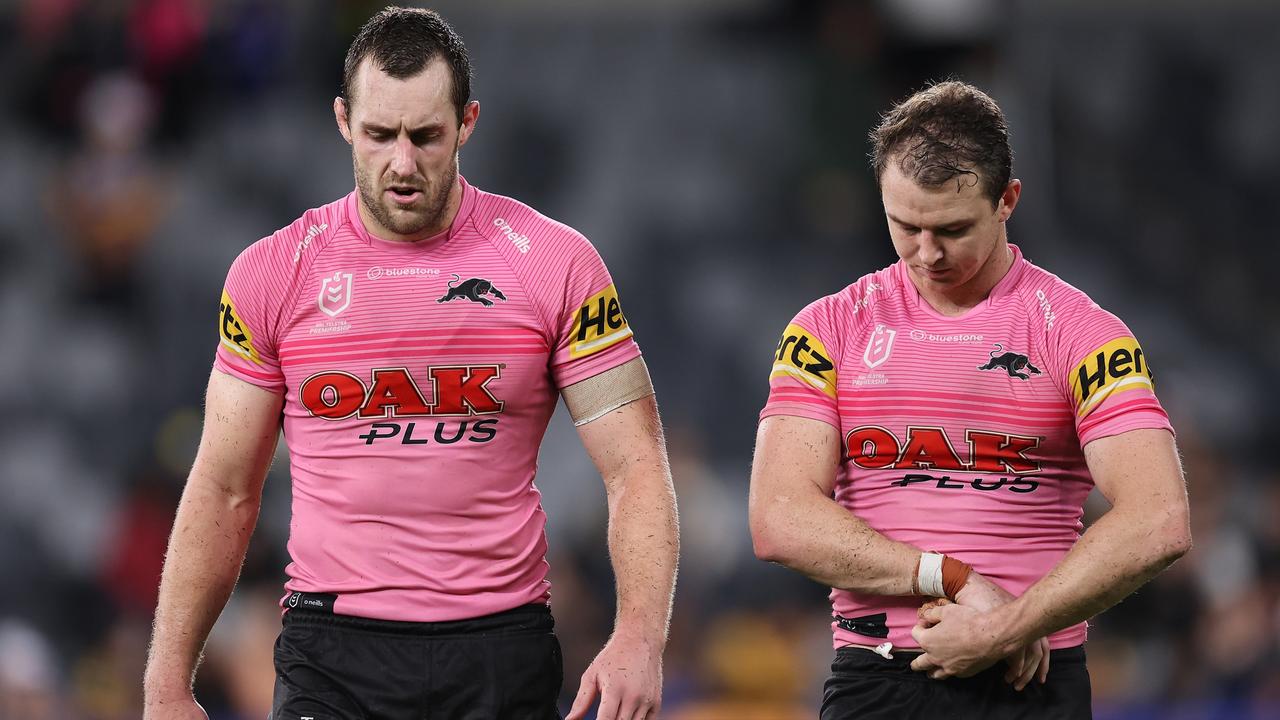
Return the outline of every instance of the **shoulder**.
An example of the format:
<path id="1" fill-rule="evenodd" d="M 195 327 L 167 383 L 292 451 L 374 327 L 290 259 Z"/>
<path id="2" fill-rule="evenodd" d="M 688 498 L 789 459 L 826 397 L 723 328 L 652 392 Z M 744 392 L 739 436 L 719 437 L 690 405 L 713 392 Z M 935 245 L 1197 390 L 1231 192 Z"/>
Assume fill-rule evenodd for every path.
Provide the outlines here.
<path id="1" fill-rule="evenodd" d="M 834 340 L 865 327 L 874 325 L 880 310 L 900 295 L 900 280 L 892 265 L 863 276 L 839 291 L 816 299 L 804 308 L 796 317 L 796 322 L 802 325 L 813 323 L 812 331 L 831 335 Z"/>
<path id="2" fill-rule="evenodd" d="M 1099 331 L 1110 332 L 1112 326 L 1120 323 L 1118 318 L 1101 307 L 1084 292 L 1053 273 L 1028 261 L 1024 278 L 1017 290 L 1020 299 L 1037 324 L 1041 324 L 1046 334 L 1051 337 L 1060 337 L 1091 333 Z"/>
<path id="3" fill-rule="evenodd" d="M 233 269 L 243 273 L 264 274 L 276 280 L 283 280 L 302 274 L 305 270 L 338 233 L 339 229 L 347 223 L 346 197 L 327 204 L 309 209 L 291 223 L 250 245 L 242 252 L 233 265 Z"/>
<path id="4" fill-rule="evenodd" d="M 471 217 L 475 230 L 488 239 L 502 253 L 521 263 L 561 260 L 585 254 L 598 257 L 595 248 L 583 234 L 570 226 L 547 216 L 528 205 L 515 199 L 477 189 L 477 199 Z"/>

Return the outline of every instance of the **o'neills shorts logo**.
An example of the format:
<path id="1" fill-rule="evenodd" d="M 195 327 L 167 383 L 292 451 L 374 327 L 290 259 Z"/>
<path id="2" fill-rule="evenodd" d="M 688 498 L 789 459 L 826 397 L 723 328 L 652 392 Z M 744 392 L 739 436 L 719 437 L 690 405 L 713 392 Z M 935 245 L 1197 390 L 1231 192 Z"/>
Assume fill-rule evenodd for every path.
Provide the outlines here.
<path id="1" fill-rule="evenodd" d="M 370 386 L 354 375 L 341 371 L 327 371 L 312 375 L 303 382 L 299 390 L 300 403 L 314 416 L 330 420 L 339 420 L 351 417 L 371 418 L 450 415 L 455 416 L 496 414 L 502 411 L 504 403 L 496 398 L 487 386 L 493 379 L 500 377 L 500 365 L 473 365 L 469 366 L 427 367 L 426 376 L 434 390 L 432 402 L 428 402 L 406 368 L 381 368 L 373 370 Z"/>
<path id="2" fill-rule="evenodd" d="M 252 343 L 252 333 L 238 318 L 231 298 L 225 287 L 221 296 L 220 306 L 219 331 L 221 343 L 236 354 L 260 366 L 262 362 Z"/>
<path id="3" fill-rule="evenodd" d="M 571 332 L 572 339 L 569 348 L 570 358 L 583 357 L 602 350 L 624 340 L 633 334 L 621 309 L 615 285 L 611 285 L 586 299 L 578 310 Z"/>
<path id="4" fill-rule="evenodd" d="M 1105 399 L 1117 393 L 1140 389 L 1154 391 L 1153 376 L 1145 360 L 1142 349 L 1133 337 L 1121 337 L 1106 343 L 1085 357 L 1069 376 L 1078 415 L 1084 416 Z"/>
<path id="5" fill-rule="evenodd" d="M 802 327 L 793 323 L 786 327 L 776 350 L 770 378 L 787 377 L 799 378 L 833 398 L 836 397 L 836 372 L 830 354 L 821 341 Z"/>

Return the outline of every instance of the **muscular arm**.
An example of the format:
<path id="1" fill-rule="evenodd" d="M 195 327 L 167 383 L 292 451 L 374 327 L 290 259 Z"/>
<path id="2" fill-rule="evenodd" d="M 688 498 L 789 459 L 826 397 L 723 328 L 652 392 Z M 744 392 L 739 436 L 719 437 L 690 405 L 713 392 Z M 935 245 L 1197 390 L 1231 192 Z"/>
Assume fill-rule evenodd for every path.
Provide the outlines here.
<path id="1" fill-rule="evenodd" d="M 782 564 L 830 587 L 878 595 L 912 595 L 915 567 L 922 551 L 911 545 L 890 540 L 831 498 L 842 447 L 838 430 L 825 422 L 786 415 L 766 418 L 759 426 L 750 484 L 749 520 L 755 554 L 761 559 Z"/>
<path id="2" fill-rule="evenodd" d="M 820 421 L 790 416 L 773 416 L 761 422 L 752 473 L 749 506 L 751 532 L 757 557 L 787 566 L 831 587 L 871 594 L 904 596 L 913 594 L 916 569 L 921 550 L 912 545 L 891 540 L 832 499 L 837 466 L 841 453 L 841 439 L 836 428 Z M 1005 678 L 1021 689 L 1037 672 L 1042 679 L 1048 671 L 1048 643 L 1038 634 L 1010 646 L 992 660 L 1005 659 L 1011 668 Z M 955 598 L 958 604 L 974 611 L 988 611 L 1012 601 L 1011 595 L 974 570 Z"/>
<path id="3" fill-rule="evenodd" d="M 1086 460 L 1096 485 L 1113 507 L 1094 523 L 1053 570 L 1006 609 L 1005 643 L 1016 643 L 1019 638 L 1043 635 L 1086 620 L 1119 602 L 1187 552 L 1191 546 L 1189 506 L 1181 467 L 1172 435 L 1163 429 L 1142 429 L 1096 440 L 1084 447 Z"/>
<path id="4" fill-rule="evenodd" d="M 934 678 L 971 674 L 990 664 L 1010 647 L 1086 620 L 1118 602 L 1186 553 L 1191 547 L 1188 500 L 1173 437 L 1163 429 L 1141 429 L 1095 440 L 1083 449 L 1096 485 L 1113 505 L 1046 576 L 998 613 L 976 613 L 964 607 L 944 607 L 927 610 L 913 633 L 927 652 L 913 662 L 913 668 L 928 672 Z"/>
<path id="5" fill-rule="evenodd" d="M 652 394 L 624 405 L 578 428 L 584 446 L 604 479 L 608 504 L 608 545 L 617 583 L 617 610 L 614 632 L 608 644 L 584 674 L 581 688 L 569 717 L 582 717 L 598 687 L 601 696 L 599 718 L 629 718 L 642 710 L 656 715 L 661 694 L 661 656 L 667 640 L 679 546 L 676 501 L 655 400 Z"/>
<path id="6" fill-rule="evenodd" d="M 149 712 L 167 704 L 191 703 L 191 685 L 203 644 L 235 585 L 260 508 L 262 485 L 277 441 L 281 397 L 215 370 L 208 385 L 202 440 L 179 505 L 166 556 L 144 684 Z"/>

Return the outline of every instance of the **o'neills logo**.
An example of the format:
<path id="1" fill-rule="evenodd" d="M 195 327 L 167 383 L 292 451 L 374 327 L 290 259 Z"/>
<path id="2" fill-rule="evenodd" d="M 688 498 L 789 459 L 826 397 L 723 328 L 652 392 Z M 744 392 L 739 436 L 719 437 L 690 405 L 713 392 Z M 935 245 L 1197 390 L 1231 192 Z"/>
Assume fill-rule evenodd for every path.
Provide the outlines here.
<path id="1" fill-rule="evenodd" d="M 467 366 L 432 366 L 427 368 L 426 376 L 433 390 L 432 401 L 428 402 L 407 368 L 380 368 L 372 371 L 372 383 L 366 384 L 362 379 L 344 371 L 328 371 L 314 374 L 303 382 L 299 391 L 301 404 L 314 416 L 330 420 L 339 420 L 351 417 L 369 418 L 425 416 L 461 416 L 494 414 L 502 412 L 504 403 L 496 398 L 487 386 L 493 379 L 500 377 L 500 365 L 471 365 Z"/>

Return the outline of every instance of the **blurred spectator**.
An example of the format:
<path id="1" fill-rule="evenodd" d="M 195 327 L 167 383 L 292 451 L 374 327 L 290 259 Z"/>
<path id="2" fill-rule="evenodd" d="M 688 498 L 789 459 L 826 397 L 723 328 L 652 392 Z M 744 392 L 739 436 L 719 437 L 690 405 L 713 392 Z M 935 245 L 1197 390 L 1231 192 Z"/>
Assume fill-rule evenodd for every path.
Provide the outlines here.
<path id="1" fill-rule="evenodd" d="M 20 620 L 8 618 L 0 621 L 0 717 L 28 720 L 54 720 L 63 716 L 56 659 L 49 643 L 40 633 Z"/>
<path id="2" fill-rule="evenodd" d="M 102 75 L 92 83 L 82 99 L 81 113 L 84 140 L 50 190 L 46 200 L 50 217 L 64 223 L 83 272 L 82 285 L 83 298 L 89 304 L 121 307 L 127 311 L 138 299 L 136 264 L 140 252 L 153 235 L 163 207 L 163 184 L 147 152 L 147 136 L 153 110 L 150 94 L 145 85 L 130 74 Z"/>

